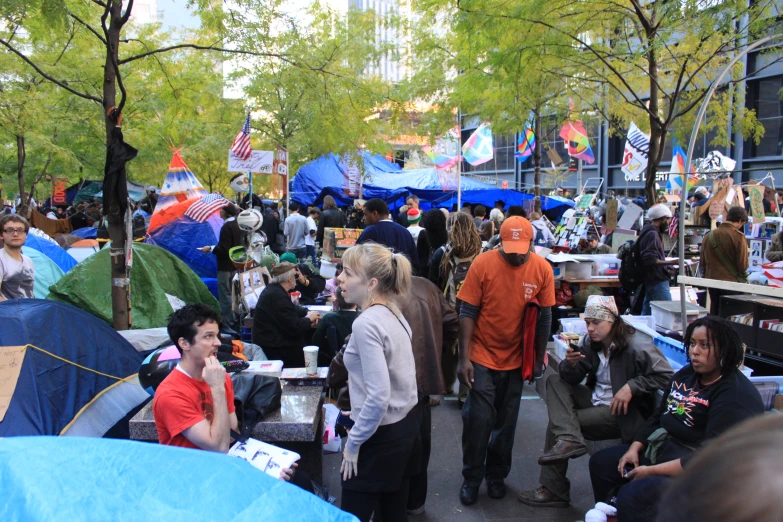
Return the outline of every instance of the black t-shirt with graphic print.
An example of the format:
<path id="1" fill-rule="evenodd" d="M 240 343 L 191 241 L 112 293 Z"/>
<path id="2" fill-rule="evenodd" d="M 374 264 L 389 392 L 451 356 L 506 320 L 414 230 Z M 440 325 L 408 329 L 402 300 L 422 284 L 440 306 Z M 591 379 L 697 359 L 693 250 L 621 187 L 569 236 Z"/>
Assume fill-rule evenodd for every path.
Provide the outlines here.
<path id="1" fill-rule="evenodd" d="M 706 440 L 713 438 L 746 419 L 764 412 L 764 407 L 760 394 L 747 377 L 739 369 L 731 372 L 710 385 L 704 386 L 700 383 L 698 375 L 690 364 L 677 372 L 673 377 L 669 388 L 665 391 L 660 407 L 637 434 L 635 440 L 646 444 L 647 438 L 658 428 L 665 428 L 671 437 L 686 446 L 692 447 L 699 446 Z"/>

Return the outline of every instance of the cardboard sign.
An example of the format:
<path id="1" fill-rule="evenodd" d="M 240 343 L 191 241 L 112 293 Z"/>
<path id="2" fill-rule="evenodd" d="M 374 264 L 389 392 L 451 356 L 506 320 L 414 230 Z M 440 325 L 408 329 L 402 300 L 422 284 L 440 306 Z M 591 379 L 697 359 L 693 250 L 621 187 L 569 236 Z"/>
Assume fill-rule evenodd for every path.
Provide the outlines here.
<path id="1" fill-rule="evenodd" d="M 613 231 L 617 228 L 617 221 L 619 201 L 615 199 L 607 200 L 606 204 L 605 225 L 606 230 L 610 232 Z"/>
<path id="2" fill-rule="evenodd" d="M 267 174 L 272 174 L 273 154 L 271 151 L 259 151 L 253 150 L 250 157 L 246 160 L 236 157 L 229 149 L 228 154 L 228 172 L 247 172 Z"/>
<path id="3" fill-rule="evenodd" d="M 266 285 L 264 277 L 270 278 L 270 275 L 266 267 L 260 266 L 240 273 L 239 275 L 242 294 L 242 298 L 249 311 L 255 309 L 257 302 Z"/>
<path id="4" fill-rule="evenodd" d="M 52 201 L 53 205 L 66 205 L 67 203 L 66 199 L 67 179 L 57 178 L 53 181 L 53 196 Z"/>
<path id="5" fill-rule="evenodd" d="M 2 422 L 11 402 L 23 362 L 26 346 L 12 346 L 10 347 L 0 347 L 0 422 Z"/>
<path id="6" fill-rule="evenodd" d="M 288 176 L 288 153 L 287 149 L 278 146 L 276 149 L 275 154 L 273 161 L 273 173 L 282 176 Z"/>
<path id="7" fill-rule="evenodd" d="M 766 187 L 758 185 L 748 187 L 748 193 L 749 191 L 751 213 L 755 222 L 756 220 L 763 221 L 764 219 L 764 210 L 763 203 L 765 188 Z"/>
<path id="8" fill-rule="evenodd" d="M 734 181 L 733 178 L 728 178 L 724 179 L 719 179 L 714 181 L 713 190 L 713 195 L 709 203 L 709 215 L 714 220 L 726 212 L 726 201 Z"/>

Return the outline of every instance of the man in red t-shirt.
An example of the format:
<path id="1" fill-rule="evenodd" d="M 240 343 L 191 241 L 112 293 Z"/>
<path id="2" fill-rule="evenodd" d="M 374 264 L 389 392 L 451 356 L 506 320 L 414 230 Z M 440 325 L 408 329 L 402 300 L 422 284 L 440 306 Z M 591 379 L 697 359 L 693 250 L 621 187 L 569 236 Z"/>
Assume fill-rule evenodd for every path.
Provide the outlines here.
<path id="1" fill-rule="evenodd" d="M 522 389 L 522 373 L 524 346 L 524 310 L 528 303 L 536 298 L 540 309 L 535 335 L 533 379 L 543 375 L 545 350 L 551 326 L 551 308 L 555 303 L 553 270 L 547 261 L 530 251 L 534 240 L 533 227 L 527 219 L 513 215 L 503 222 L 500 233 L 501 247 L 478 256 L 471 266 L 457 297 L 461 301 L 458 375 L 461 382 L 470 388 L 462 411 L 463 425 L 463 484 L 460 491 L 460 501 L 466 505 L 476 503 L 480 483 L 486 478 L 488 496 L 498 499 L 505 495 L 504 479 L 510 471 L 512 451 Z"/>
<path id="2" fill-rule="evenodd" d="M 204 305 L 196 304 L 186 306 L 175 312 L 169 318 L 168 331 L 170 338 L 182 355 L 181 362 L 157 388 L 153 404 L 153 412 L 161 444 L 227 453 L 230 445 L 230 429 L 237 430 L 238 422 L 235 411 L 233 387 L 230 377 L 215 356 L 220 345 L 219 332 L 219 317 L 213 309 Z"/>

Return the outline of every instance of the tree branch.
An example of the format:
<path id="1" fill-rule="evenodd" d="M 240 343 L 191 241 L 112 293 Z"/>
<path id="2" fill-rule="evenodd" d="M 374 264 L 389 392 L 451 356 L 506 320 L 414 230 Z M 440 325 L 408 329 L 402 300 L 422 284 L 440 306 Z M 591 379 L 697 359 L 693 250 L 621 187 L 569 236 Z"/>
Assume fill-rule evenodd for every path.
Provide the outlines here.
<path id="1" fill-rule="evenodd" d="M 94 35 L 106 46 L 106 40 L 90 25 L 72 13 L 70 11 L 68 14 L 74 19 L 81 24 L 86 28 Z"/>
<path id="2" fill-rule="evenodd" d="M 125 14 L 121 17 L 120 21 L 120 25 L 123 26 L 127 23 L 131 15 L 134 3 L 134 0 L 129 0 L 126 9 Z"/>
<path id="3" fill-rule="evenodd" d="M 80 92 L 70 87 L 64 82 L 56 79 L 42 70 L 42 69 L 26 56 L 11 45 L 6 41 L 0 38 L 0 43 L 18 56 L 35 70 L 39 74 L 44 78 L 73 94 L 82 98 L 99 103 L 102 103 L 101 99 L 95 96 L 85 93 Z"/>
<path id="4" fill-rule="evenodd" d="M 55 61 L 52 65 L 53 67 L 57 65 L 70 45 L 72 41 L 75 36 L 75 22 L 72 27 L 71 33 L 69 38 L 62 50 Z"/>
<path id="5" fill-rule="evenodd" d="M 292 64 L 297 65 L 283 55 L 274 53 L 263 53 L 251 51 L 229 49 L 218 47 L 193 44 L 180 44 L 152 50 L 133 56 L 119 60 L 118 63 L 121 65 L 159 53 L 167 52 L 173 50 L 189 48 L 199 50 L 207 50 L 230 53 L 273 58 L 277 58 Z"/>

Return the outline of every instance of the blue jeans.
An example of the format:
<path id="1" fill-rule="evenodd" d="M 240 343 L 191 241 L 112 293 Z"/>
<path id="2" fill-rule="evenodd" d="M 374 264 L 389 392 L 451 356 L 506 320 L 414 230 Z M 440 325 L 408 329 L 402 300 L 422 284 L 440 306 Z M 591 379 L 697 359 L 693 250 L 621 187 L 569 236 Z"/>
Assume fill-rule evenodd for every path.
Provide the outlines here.
<path id="1" fill-rule="evenodd" d="M 651 310 L 650 301 L 671 301 L 672 299 L 668 280 L 649 284 L 645 284 L 644 289 L 645 293 L 642 310 L 642 315 L 651 315 Z"/>
<path id="2" fill-rule="evenodd" d="M 318 266 L 316 260 L 316 250 L 314 245 L 307 245 L 306 248 L 306 257 L 309 257 L 312 261 L 313 265 L 316 267 Z"/>

